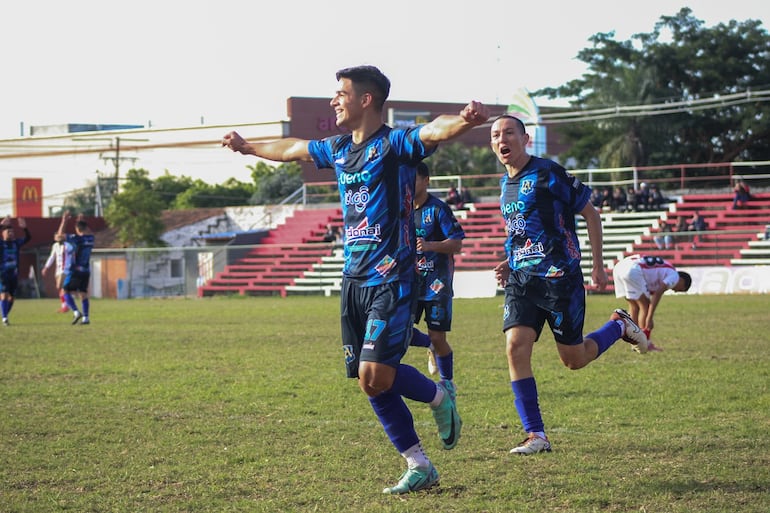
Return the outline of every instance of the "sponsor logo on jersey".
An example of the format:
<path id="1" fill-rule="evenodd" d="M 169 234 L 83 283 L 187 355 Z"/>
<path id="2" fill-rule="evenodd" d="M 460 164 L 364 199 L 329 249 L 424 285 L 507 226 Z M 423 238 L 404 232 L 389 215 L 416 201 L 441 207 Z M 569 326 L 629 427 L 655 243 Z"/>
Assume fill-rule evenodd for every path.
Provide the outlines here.
<path id="1" fill-rule="evenodd" d="M 396 260 L 387 254 L 375 267 L 375 269 L 381 276 L 385 276 L 394 268 L 396 264 Z"/>
<path id="2" fill-rule="evenodd" d="M 517 262 L 524 260 L 541 259 L 545 257 L 543 244 L 539 242 L 533 244 L 531 239 L 527 239 L 525 245 L 514 249 L 513 252 L 514 261 Z"/>
<path id="3" fill-rule="evenodd" d="M 345 229 L 345 239 L 347 244 L 352 244 L 361 241 L 381 242 L 381 227 L 378 223 L 370 227 L 366 216 L 357 226 L 347 226 Z"/>
<path id="4" fill-rule="evenodd" d="M 369 163 L 370 162 L 379 158 L 379 152 L 378 148 L 374 146 L 370 146 L 369 148 L 368 146 L 366 159 Z"/>
<path id="5" fill-rule="evenodd" d="M 503 215 L 505 216 L 519 212 L 525 210 L 525 203 L 522 201 L 513 201 L 508 203 L 501 205 L 501 210 Z"/>
<path id="6" fill-rule="evenodd" d="M 431 260 L 429 260 L 423 255 L 418 256 L 416 265 L 418 272 L 425 274 L 432 272 L 435 268 L 435 263 Z"/>
<path id="7" fill-rule="evenodd" d="M 361 185 L 358 190 L 346 190 L 344 200 L 346 205 L 353 205 L 356 211 L 360 213 L 365 211 L 365 210 L 370 198 L 369 189 L 366 185 Z"/>
<path id="8" fill-rule="evenodd" d="M 365 183 L 370 181 L 371 177 L 371 172 L 364 170 L 359 172 L 353 173 L 349 173 L 343 172 L 339 174 L 338 181 L 340 185 L 347 185 L 359 183 Z"/>
<path id="9" fill-rule="evenodd" d="M 510 217 L 506 219 L 506 228 L 507 232 L 517 236 L 525 235 L 526 231 L 527 222 L 522 214 L 518 213 L 514 217 Z"/>
<path id="10" fill-rule="evenodd" d="M 441 280 L 437 279 L 431 283 L 430 288 L 435 294 L 438 294 L 445 286 L 445 285 Z"/>
<path id="11" fill-rule="evenodd" d="M 560 277 L 564 275 L 564 271 L 563 270 L 552 265 L 548 269 L 545 274 L 545 277 L 550 278 L 555 278 Z"/>

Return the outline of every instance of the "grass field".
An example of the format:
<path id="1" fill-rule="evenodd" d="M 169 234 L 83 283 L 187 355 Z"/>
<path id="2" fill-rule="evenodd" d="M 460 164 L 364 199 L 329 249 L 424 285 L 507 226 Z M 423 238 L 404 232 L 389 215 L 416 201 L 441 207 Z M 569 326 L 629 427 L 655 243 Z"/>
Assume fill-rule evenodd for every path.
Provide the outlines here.
<path id="1" fill-rule="evenodd" d="M 671 296 L 662 300 L 654 339 L 666 351 L 640 356 L 621 341 L 585 370 L 569 371 L 560 364 L 551 334 L 543 335 L 533 358 L 545 421 L 555 451 L 533 457 L 513 457 L 507 452 L 524 437 L 513 406 L 500 329 L 501 298 L 455 301 L 455 326 L 450 338 L 455 351 L 458 404 L 465 426 L 456 450 L 442 451 L 428 406 L 410 402 L 425 448 L 441 474 L 440 488 L 403 497 L 382 496 L 381 489 L 396 482 L 404 467 L 355 382 L 345 379 L 339 340 L 339 299 L 314 297 L 93 301 L 91 326 L 70 326 L 69 315 L 57 314 L 55 300 L 17 300 L 9 327 L 0 329 L 0 512 L 413 512 L 770 512 L 770 299 L 766 296 Z M 608 295 L 588 298 L 587 332 L 603 323 L 619 302 Z M 427 373 L 425 352 L 415 347 L 404 360 Z"/>

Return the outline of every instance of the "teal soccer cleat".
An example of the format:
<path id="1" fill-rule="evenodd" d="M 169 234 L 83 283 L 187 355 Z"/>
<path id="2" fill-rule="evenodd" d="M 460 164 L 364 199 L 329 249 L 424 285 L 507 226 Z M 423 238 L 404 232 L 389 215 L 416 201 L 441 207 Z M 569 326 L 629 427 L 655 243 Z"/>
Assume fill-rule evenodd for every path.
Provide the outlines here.
<path id="1" fill-rule="evenodd" d="M 409 468 L 404 472 L 395 486 L 383 489 L 383 493 L 388 494 L 403 494 L 431 488 L 439 483 L 439 474 L 431 463 L 427 469 L 415 468 Z"/>
<path id="2" fill-rule="evenodd" d="M 437 424 L 440 437 L 442 441 L 444 449 L 449 450 L 453 449 L 456 445 L 460 436 L 462 426 L 462 422 L 456 407 L 455 396 L 455 389 L 453 383 L 446 381 L 442 381 L 436 384 L 443 389 L 444 396 L 438 407 L 432 409 L 432 413 Z"/>

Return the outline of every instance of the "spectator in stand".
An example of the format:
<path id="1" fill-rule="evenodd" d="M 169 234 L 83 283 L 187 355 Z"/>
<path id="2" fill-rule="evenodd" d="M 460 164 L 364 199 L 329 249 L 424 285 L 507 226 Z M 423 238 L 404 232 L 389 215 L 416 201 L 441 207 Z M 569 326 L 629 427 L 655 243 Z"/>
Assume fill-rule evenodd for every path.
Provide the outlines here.
<path id="1" fill-rule="evenodd" d="M 445 201 L 451 208 L 456 209 L 461 209 L 465 206 L 461 195 L 455 186 L 451 186 L 448 192 L 447 197 Z"/>
<path id="2" fill-rule="evenodd" d="M 323 236 L 323 242 L 328 243 L 334 242 L 338 242 L 340 238 L 340 233 L 338 227 L 331 224 L 332 223 L 327 223 L 325 232 Z"/>
<path id="3" fill-rule="evenodd" d="M 691 239 L 691 245 L 693 249 L 695 249 L 700 240 L 700 235 L 697 233 L 705 231 L 709 228 L 704 218 L 700 215 L 699 211 L 695 211 L 688 224 L 687 231 L 694 232 Z"/>
<path id="4" fill-rule="evenodd" d="M 647 210 L 649 209 L 649 205 L 650 191 L 648 185 L 644 182 L 642 182 L 639 189 L 636 193 L 636 211 Z"/>
<path id="5" fill-rule="evenodd" d="M 650 189 L 648 200 L 648 210 L 660 210 L 662 206 L 666 201 L 660 190 L 657 185 L 652 185 Z"/>
<path id="6" fill-rule="evenodd" d="M 627 198 L 626 194 L 623 190 L 623 188 L 618 186 L 614 188 L 611 203 L 611 210 L 618 212 L 624 212 L 627 208 Z"/>
<path id="7" fill-rule="evenodd" d="M 636 193 L 635 189 L 632 187 L 628 187 L 626 195 L 626 211 L 630 212 L 631 211 L 638 211 L 638 207 Z"/>
<path id="8" fill-rule="evenodd" d="M 594 207 L 599 210 L 601 209 L 602 201 L 602 195 L 601 191 L 597 189 L 593 189 L 590 196 L 589 200 Z"/>
<path id="9" fill-rule="evenodd" d="M 664 223 L 660 230 L 653 238 L 657 248 L 660 250 L 667 249 L 671 249 L 673 246 L 672 226 L 667 223 Z"/>
<path id="10" fill-rule="evenodd" d="M 745 183 L 742 179 L 737 180 L 733 189 L 734 195 L 732 209 L 746 208 L 747 204 L 751 197 L 749 186 L 745 184 Z"/>
<path id="11" fill-rule="evenodd" d="M 461 191 L 461 199 L 463 206 L 467 208 L 467 205 L 473 203 L 475 200 L 470 190 L 467 186 L 462 186 Z"/>
<path id="12" fill-rule="evenodd" d="M 612 193 L 610 187 L 606 187 L 602 190 L 601 197 L 601 204 L 600 206 L 602 209 L 606 207 L 606 208 L 611 209 L 612 207 Z"/>

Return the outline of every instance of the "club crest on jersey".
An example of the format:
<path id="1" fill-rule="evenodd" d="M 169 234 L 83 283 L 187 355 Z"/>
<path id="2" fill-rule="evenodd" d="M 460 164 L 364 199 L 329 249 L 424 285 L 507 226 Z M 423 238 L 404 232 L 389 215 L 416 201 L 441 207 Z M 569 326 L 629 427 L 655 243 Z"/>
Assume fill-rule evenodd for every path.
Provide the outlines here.
<path id="1" fill-rule="evenodd" d="M 369 227 L 368 217 L 366 217 L 356 226 L 348 226 L 345 230 L 345 237 L 346 243 L 350 244 L 361 241 L 372 242 L 381 242 L 381 227 L 378 223 Z"/>
<path id="2" fill-rule="evenodd" d="M 387 254 L 375 267 L 375 269 L 381 276 L 385 276 L 394 268 L 396 264 L 396 260 Z"/>
<path id="3" fill-rule="evenodd" d="M 525 179 L 520 182 L 520 186 L 519 191 L 520 194 L 527 195 L 534 191 L 535 181 L 531 179 Z"/>
<path id="4" fill-rule="evenodd" d="M 424 210 L 422 213 L 422 223 L 423 225 L 430 224 L 434 221 L 431 220 L 433 219 L 431 210 Z"/>
<path id="5" fill-rule="evenodd" d="M 378 158 L 379 154 L 379 153 L 378 149 L 374 146 L 370 146 L 367 150 L 366 160 L 370 162 Z"/>
<path id="6" fill-rule="evenodd" d="M 545 275 L 548 278 L 553 278 L 560 277 L 564 275 L 564 271 L 554 266 L 550 266 Z"/>

